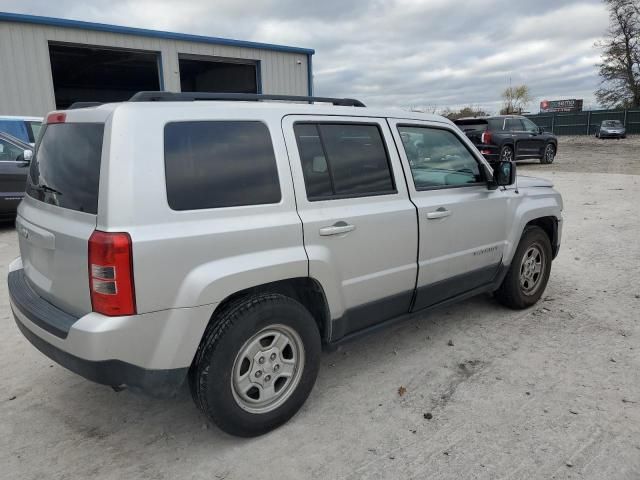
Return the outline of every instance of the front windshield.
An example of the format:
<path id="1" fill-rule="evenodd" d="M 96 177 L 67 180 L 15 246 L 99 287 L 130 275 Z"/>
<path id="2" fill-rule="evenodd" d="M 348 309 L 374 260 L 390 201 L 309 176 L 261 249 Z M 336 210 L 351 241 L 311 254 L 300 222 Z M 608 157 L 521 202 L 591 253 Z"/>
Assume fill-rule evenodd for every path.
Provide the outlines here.
<path id="1" fill-rule="evenodd" d="M 622 123 L 620 121 L 616 120 L 605 120 L 607 121 L 603 121 L 602 126 L 605 127 L 622 127 Z"/>

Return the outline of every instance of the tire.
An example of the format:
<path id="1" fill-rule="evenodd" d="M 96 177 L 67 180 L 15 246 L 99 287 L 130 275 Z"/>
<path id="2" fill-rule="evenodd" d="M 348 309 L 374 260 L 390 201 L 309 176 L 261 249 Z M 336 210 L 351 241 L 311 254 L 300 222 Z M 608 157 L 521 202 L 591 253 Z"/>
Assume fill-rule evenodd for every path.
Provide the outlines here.
<path id="1" fill-rule="evenodd" d="M 507 274 L 499 288 L 495 293 L 496 298 L 504 305 L 513 309 L 523 309 L 535 304 L 544 292 L 550 275 L 552 256 L 552 251 L 550 241 L 547 235 L 539 226 L 527 226 L 524 231 L 511 263 Z M 530 258 L 536 258 L 537 254 L 541 257 L 539 276 L 529 275 L 533 270 L 525 262 L 531 262 Z M 528 282 L 522 282 L 523 277 L 532 278 Z M 528 255 L 534 250 L 533 256 Z"/>
<path id="2" fill-rule="evenodd" d="M 501 148 L 498 160 L 499 161 L 515 161 L 515 157 L 513 148 L 509 145 L 505 145 Z"/>
<path id="3" fill-rule="evenodd" d="M 548 143 L 545 147 L 543 154 L 543 155 L 540 160 L 540 163 L 545 164 L 550 164 L 554 162 L 556 151 L 555 147 L 552 143 Z"/>
<path id="4" fill-rule="evenodd" d="M 302 304 L 284 295 L 263 293 L 246 296 L 230 304 L 214 316 L 204 335 L 189 373 L 189 383 L 194 401 L 203 413 L 222 430 L 232 435 L 250 437 L 261 435 L 287 422 L 302 406 L 312 390 L 319 368 L 321 345 L 319 330 L 314 318 Z"/>

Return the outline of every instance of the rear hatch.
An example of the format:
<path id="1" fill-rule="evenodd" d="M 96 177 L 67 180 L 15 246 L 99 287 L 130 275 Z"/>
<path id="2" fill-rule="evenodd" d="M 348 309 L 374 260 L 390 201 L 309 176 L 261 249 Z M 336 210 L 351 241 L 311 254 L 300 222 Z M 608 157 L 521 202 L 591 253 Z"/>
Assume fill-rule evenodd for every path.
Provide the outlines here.
<path id="1" fill-rule="evenodd" d="M 16 223 L 24 272 L 28 282 L 35 292 L 59 308 L 78 317 L 92 311 L 88 275 L 88 240 L 96 227 L 100 171 L 104 131 L 104 122 L 65 121 L 64 114 L 53 114 L 55 123 L 44 124 L 27 179 L 26 196 L 19 208 Z M 95 115 L 89 115 L 89 119 L 95 120 Z"/>
<path id="2" fill-rule="evenodd" d="M 489 129 L 489 120 L 480 118 L 475 118 L 471 119 L 463 119 L 455 120 L 454 122 L 465 134 L 474 144 L 482 144 L 481 137 L 483 132 Z"/>

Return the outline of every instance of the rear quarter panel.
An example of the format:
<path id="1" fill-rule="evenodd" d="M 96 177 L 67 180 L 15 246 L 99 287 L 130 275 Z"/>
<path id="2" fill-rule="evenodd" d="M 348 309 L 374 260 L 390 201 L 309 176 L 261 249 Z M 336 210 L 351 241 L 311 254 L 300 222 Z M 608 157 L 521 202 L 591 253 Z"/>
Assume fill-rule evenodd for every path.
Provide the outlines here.
<path id="1" fill-rule="evenodd" d="M 160 105 L 154 104 L 122 105 L 115 110 L 110 123 L 109 162 L 104 162 L 101 176 L 98 230 L 125 231 L 132 236 L 137 309 L 141 313 L 171 308 L 191 307 L 210 304 L 214 305 L 239 290 L 274 281 L 308 275 L 307 257 L 303 247 L 302 226 L 296 211 L 290 170 L 280 124 L 280 116 L 274 112 L 213 107 L 206 102 L 190 103 L 188 108 L 177 102 Z M 278 204 L 181 211 L 174 211 L 169 207 L 166 191 L 164 159 L 164 126 L 170 122 L 194 120 L 261 120 L 268 126 L 273 143 L 280 182 L 281 200 Z"/>

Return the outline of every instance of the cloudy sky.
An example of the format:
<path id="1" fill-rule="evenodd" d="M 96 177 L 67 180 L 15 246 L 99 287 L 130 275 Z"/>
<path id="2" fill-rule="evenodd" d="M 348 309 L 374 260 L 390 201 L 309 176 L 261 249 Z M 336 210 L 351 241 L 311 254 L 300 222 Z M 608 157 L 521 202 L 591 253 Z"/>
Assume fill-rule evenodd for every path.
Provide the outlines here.
<path id="1" fill-rule="evenodd" d="M 314 80 L 316 95 L 356 97 L 369 105 L 429 108 L 459 107 L 471 104 L 493 111 L 499 108 L 501 91 L 510 83 L 530 85 L 534 100 L 529 108 L 535 112 L 540 99 L 584 98 L 587 105 L 595 103 L 593 95 L 598 79 L 594 65 L 598 60 L 598 51 L 592 46 L 605 32 L 609 20 L 601 0 L 388 0 L 317 0 L 310 2 L 299 0 L 193 0 L 177 2 L 172 0 L 56 0 L 0 0 L 0 10 L 173 31 L 314 48 Z"/>

